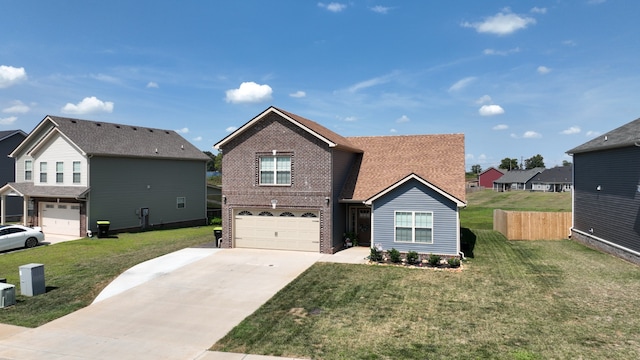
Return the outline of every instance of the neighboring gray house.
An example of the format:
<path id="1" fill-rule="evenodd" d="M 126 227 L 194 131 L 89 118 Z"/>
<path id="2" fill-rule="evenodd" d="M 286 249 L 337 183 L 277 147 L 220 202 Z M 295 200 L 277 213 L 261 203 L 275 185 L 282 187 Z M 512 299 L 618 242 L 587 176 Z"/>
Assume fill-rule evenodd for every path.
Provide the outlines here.
<path id="1" fill-rule="evenodd" d="M 550 169 L 546 169 L 534 177 L 531 181 L 532 189 L 533 191 L 552 192 L 562 192 L 571 191 L 572 187 L 572 166 L 558 166 Z"/>
<path id="2" fill-rule="evenodd" d="M 572 239 L 576 240 L 601 250 L 640 264 L 640 119 L 637 119 L 566 152 L 573 156 L 573 226 L 571 230 Z"/>
<path id="3" fill-rule="evenodd" d="M 508 171 L 494 182 L 493 190 L 501 192 L 515 190 L 532 190 L 532 179 L 543 171 L 545 168 L 532 168 L 534 169 L 522 170 L 512 170 Z"/>
<path id="4" fill-rule="evenodd" d="M 29 209 L 33 215 L 24 219 L 24 225 L 41 226 L 45 233 L 85 236 L 88 230 L 96 231 L 96 221 L 105 220 L 111 221 L 111 228 L 117 231 L 206 224 L 206 162 L 210 158 L 174 131 L 52 116 L 46 116 L 10 155 L 15 161 L 16 180 L 0 188 L 1 206 L 5 208 L 7 196 L 19 196 L 23 198 L 23 209 Z"/>
<path id="5" fill-rule="evenodd" d="M 0 131 L 0 187 L 15 180 L 15 168 L 14 161 L 10 158 L 8 156 L 25 138 L 28 135 L 21 130 L 9 130 L 7 131 Z M 23 211 L 21 198 L 13 197 L 7 199 L 4 216 L 11 221 L 18 221 L 21 219 Z"/>
<path id="6" fill-rule="evenodd" d="M 432 253 L 457 257 L 460 252 L 459 209 L 465 206 L 464 136 L 460 134 L 358 137 L 343 137 L 313 121 L 274 107 L 270 107 L 216 144 L 215 148 L 223 151 L 222 219 L 223 225 L 222 246 L 290 250 L 333 253 L 343 248 L 345 233 L 355 233 L 360 245 L 381 245 L 385 251 L 393 247 L 402 252 L 414 250 L 423 254 Z"/>

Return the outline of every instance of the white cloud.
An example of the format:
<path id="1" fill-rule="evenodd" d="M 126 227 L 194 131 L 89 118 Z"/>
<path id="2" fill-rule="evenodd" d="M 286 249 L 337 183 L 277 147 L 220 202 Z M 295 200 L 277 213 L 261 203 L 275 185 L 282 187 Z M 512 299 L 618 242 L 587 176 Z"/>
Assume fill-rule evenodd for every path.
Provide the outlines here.
<path id="1" fill-rule="evenodd" d="M 478 111 L 481 116 L 491 116 L 504 114 L 504 110 L 501 106 L 497 105 L 483 105 Z"/>
<path id="2" fill-rule="evenodd" d="M 483 95 L 474 102 L 479 105 L 482 104 L 490 103 L 492 100 L 490 96 L 488 95 Z"/>
<path id="3" fill-rule="evenodd" d="M 343 11 L 347 6 L 346 4 L 338 3 L 334 2 L 327 4 L 320 2 L 318 4 L 319 7 L 327 9 L 328 11 L 335 12 L 335 13 Z"/>
<path id="4" fill-rule="evenodd" d="M 390 9 L 391 9 L 390 7 L 386 7 L 379 5 L 369 8 L 374 12 L 382 14 L 387 14 Z"/>
<path id="5" fill-rule="evenodd" d="M 290 97 L 299 98 L 307 97 L 306 96 L 306 92 L 302 91 L 297 91 L 297 92 L 289 94 Z"/>
<path id="6" fill-rule="evenodd" d="M 509 128 L 508 125 L 504 124 L 499 124 L 495 126 L 491 129 L 499 131 L 501 130 L 505 130 Z"/>
<path id="7" fill-rule="evenodd" d="M 81 102 L 77 104 L 67 103 L 60 111 L 67 114 L 87 114 L 94 113 L 103 112 L 112 113 L 114 106 L 114 102 L 104 102 L 93 96 L 84 98 Z"/>
<path id="8" fill-rule="evenodd" d="M 585 135 L 588 137 L 596 137 L 600 135 L 602 133 L 598 131 L 589 130 L 591 131 L 587 131 Z"/>
<path id="9" fill-rule="evenodd" d="M 159 88 L 159 85 L 155 82 L 152 81 L 150 82 L 145 86 L 148 88 Z"/>
<path id="10" fill-rule="evenodd" d="M 517 53 L 520 52 L 520 49 L 521 48 L 517 47 L 512 49 L 507 50 L 503 50 L 487 49 L 483 50 L 483 54 L 486 55 L 495 55 L 506 56 L 513 53 Z"/>
<path id="11" fill-rule="evenodd" d="M 230 133 L 236 130 L 238 128 L 234 126 L 229 126 L 231 127 L 227 127 L 225 130 L 225 131 Z"/>
<path id="12" fill-rule="evenodd" d="M 17 68 L 10 66 L 0 65 L 0 88 L 6 88 L 16 84 L 26 79 L 27 77 L 24 67 Z"/>
<path id="13" fill-rule="evenodd" d="M 476 77 L 467 77 L 458 81 L 451 86 L 448 91 L 451 92 L 458 91 L 466 87 L 474 81 L 476 80 Z"/>
<path id="14" fill-rule="evenodd" d="M 268 85 L 261 85 L 254 82 L 243 82 L 238 89 L 231 89 L 226 91 L 226 102 L 231 103 L 257 103 L 271 100 L 272 88 Z"/>
<path id="15" fill-rule="evenodd" d="M 193 141 L 197 141 L 196 142 L 202 141 L 203 137 L 202 139 L 202 136 L 198 136 L 194 138 L 193 137 Z"/>
<path id="16" fill-rule="evenodd" d="M 527 131 L 523 134 L 523 138 L 541 138 L 542 136 L 542 135 L 534 131 Z"/>
<path id="17" fill-rule="evenodd" d="M 552 71 L 551 70 L 551 69 L 545 66 L 540 66 L 537 68 L 537 72 L 540 74 L 547 74 Z"/>
<path id="18" fill-rule="evenodd" d="M 358 118 L 354 116 L 348 116 L 343 119 L 343 120 L 347 122 L 353 122 L 358 120 Z"/>
<path id="19" fill-rule="evenodd" d="M 499 35 L 507 35 L 526 28 L 531 24 L 536 24 L 536 19 L 511 13 L 509 9 L 505 9 L 504 12 L 500 12 L 493 16 L 488 17 L 482 22 L 471 23 L 465 22 L 461 24 L 464 27 L 474 28 L 478 33 L 487 33 Z"/>
<path id="20" fill-rule="evenodd" d="M 360 90 L 375 86 L 389 82 L 396 73 L 393 73 L 374 78 L 360 82 L 348 88 L 348 92 L 356 92 Z"/>
<path id="21" fill-rule="evenodd" d="M 90 77 L 103 82 L 114 84 L 120 84 L 121 80 L 115 77 L 108 75 L 103 74 L 99 74 L 95 75 L 96 74 L 91 74 Z"/>
<path id="22" fill-rule="evenodd" d="M 180 129 L 174 130 L 178 133 L 185 134 L 189 132 L 189 129 L 186 127 Z"/>
<path id="23" fill-rule="evenodd" d="M 13 101 L 11 106 L 2 110 L 5 113 L 26 113 L 31 109 L 26 105 L 18 100 L 14 101 Z"/>
<path id="24" fill-rule="evenodd" d="M 572 126 L 560 132 L 562 134 L 566 135 L 577 134 L 581 132 L 581 128 L 577 126 Z"/>
<path id="25" fill-rule="evenodd" d="M 397 133 L 397 130 L 393 128 L 391 130 L 390 128 L 390 133 Z"/>
<path id="26" fill-rule="evenodd" d="M 410 118 L 405 115 L 402 115 L 402 116 L 394 121 L 397 123 L 403 123 L 410 122 Z"/>
<path id="27" fill-rule="evenodd" d="M 546 8 L 542 8 L 534 7 L 529 11 L 532 13 L 542 14 L 546 14 L 547 10 Z"/>
<path id="28" fill-rule="evenodd" d="M 17 119 L 17 117 L 15 116 L 9 116 L 11 117 L 4 118 L 0 118 L 0 125 L 10 125 L 14 123 Z"/>

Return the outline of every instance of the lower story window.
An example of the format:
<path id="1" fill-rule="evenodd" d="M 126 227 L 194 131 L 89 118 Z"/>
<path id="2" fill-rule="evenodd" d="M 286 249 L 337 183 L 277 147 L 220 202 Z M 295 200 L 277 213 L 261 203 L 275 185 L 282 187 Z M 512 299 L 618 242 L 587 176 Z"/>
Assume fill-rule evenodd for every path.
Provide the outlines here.
<path id="1" fill-rule="evenodd" d="M 433 243 L 433 212 L 400 211 L 395 211 L 395 242 Z"/>
<path id="2" fill-rule="evenodd" d="M 182 209 L 186 207 L 186 198 L 184 197 L 177 197 L 177 207 L 178 209 Z"/>

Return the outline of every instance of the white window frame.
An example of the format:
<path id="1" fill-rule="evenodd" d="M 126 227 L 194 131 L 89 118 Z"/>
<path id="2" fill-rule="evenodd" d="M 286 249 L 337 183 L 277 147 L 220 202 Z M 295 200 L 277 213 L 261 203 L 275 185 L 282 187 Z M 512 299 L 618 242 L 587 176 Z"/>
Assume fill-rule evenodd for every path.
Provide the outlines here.
<path id="1" fill-rule="evenodd" d="M 56 162 L 56 183 L 58 183 L 59 184 L 64 182 L 64 162 Z"/>
<path id="2" fill-rule="evenodd" d="M 176 200 L 176 208 L 178 209 L 182 209 L 186 208 L 186 197 L 177 197 Z"/>
<path id="3" fill-rule="evenodd" d="M 25 160 L 24 163 L 24 180 L 27 181 L 32 181 L 33 179 L 33 161 L 31 160 Z"/>
<path id="4" fill-rule="evenodd" d="M 427 244 L 434 244 L 434 217 L 432 211 L 411 211 L 395 210 L 394 213 L 394 242 L 404 243 Z M 397 217 L 398 213 L 404 213 L 411 214 L 411 226 L 398 226 L 397 221 Z M 430 229 L 430 240 L 425 242 L 423 241 L 416 241 L 416 229 Z M 411 228 L 411 240 L 397 240 L 397 228 Z M 430 226 L 416 226 L 416 214 L 427 214 L 430 218 Z"/>
<path id="5" fill-rule="evenodd" d="M 47 183 L 47 162 L 40 162 L 39 165 L 40 172 L 39 177 L 40 183 Z"/>
<path id="6" fill-rule="evenodd" d="M 259 181 L 259 185 L 280 186 L 290 186 L 292 177 L 292 155 L 276 155 L 274 156 L 259 156 L 258 160 L 259 174 L 258 173 Z M 288 159 L 288 167 L 278 169 L 278 158 L 284 159 L 284 158 Z M 263 174 L 272 173 L 273 182 L 263 182 Z M 263 164 L 263 160 L 272 160 L 272 167 L 263 170 L 262 166 Z M 287 182 L 279 182 L 278 174 L 284 174 L 288 173 Z"/>
<path id="7" fill-rule="evenodd" d="M 72 180 L 74 184 L 78 184 L 81 183 L 81 162 L 79 161 L 73 161 L 72 166 L 73 166 L 72 170 L 73 174 L 73 180 Z"/>

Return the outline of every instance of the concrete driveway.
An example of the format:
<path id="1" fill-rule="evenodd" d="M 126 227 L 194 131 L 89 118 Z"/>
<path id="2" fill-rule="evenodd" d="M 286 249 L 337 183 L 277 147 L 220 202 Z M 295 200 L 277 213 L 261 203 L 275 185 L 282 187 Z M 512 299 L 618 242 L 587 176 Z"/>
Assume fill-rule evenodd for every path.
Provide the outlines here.
<path id="1" fill-rule="evenodd" d="M 25 329 L 0 337 L 0 359 L 122 359 L 197 359 L 210 358 L 206 350 L 242 320 L 257 309 L 278 291 L 317 261 L 361 262 L 362 257 L 360 253 L 351 256 L 325 255 L 314 253 L 242 249 L 208 249 L 209 255 L 166 273 L 156 269 L 152 276 L 132 288 L 115 291 L 113 295 L 71 314 L 34 329 Z"/>

